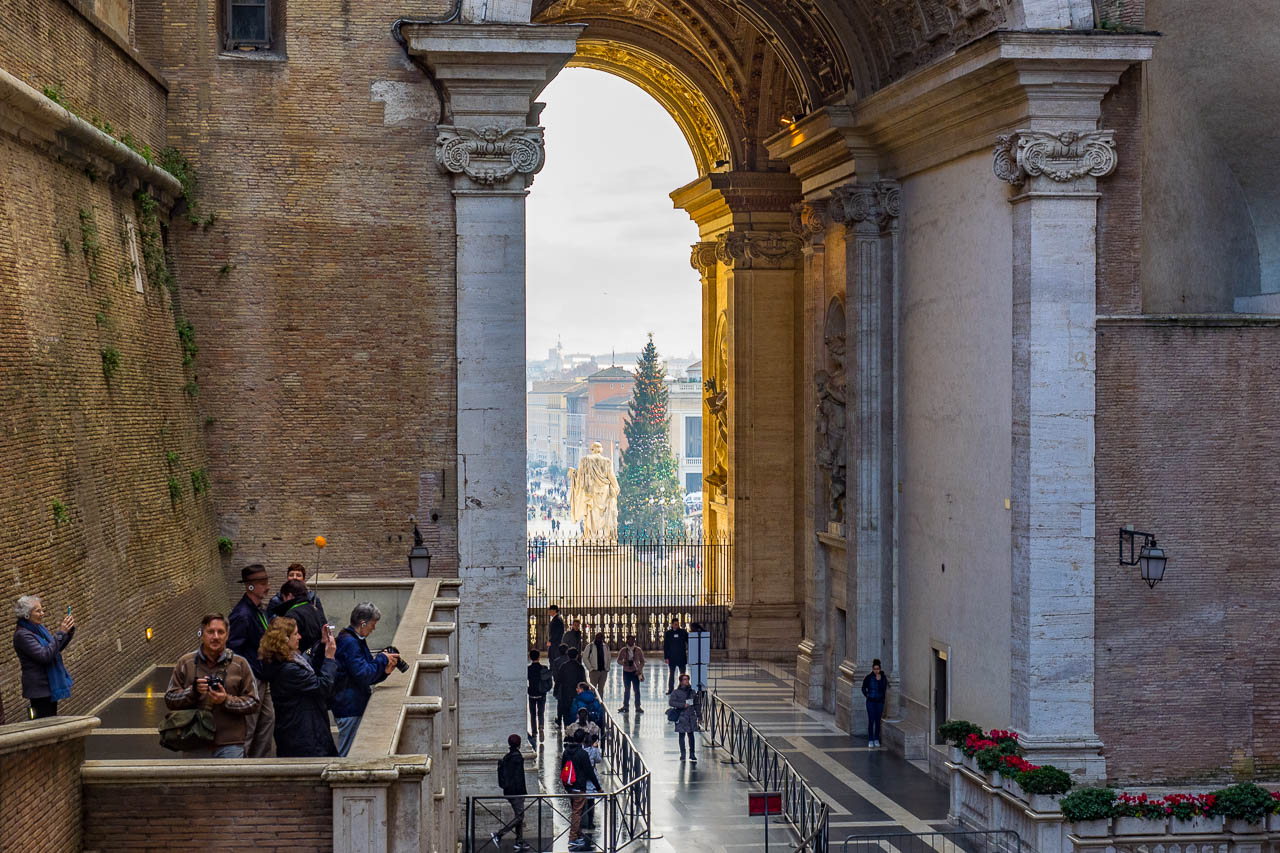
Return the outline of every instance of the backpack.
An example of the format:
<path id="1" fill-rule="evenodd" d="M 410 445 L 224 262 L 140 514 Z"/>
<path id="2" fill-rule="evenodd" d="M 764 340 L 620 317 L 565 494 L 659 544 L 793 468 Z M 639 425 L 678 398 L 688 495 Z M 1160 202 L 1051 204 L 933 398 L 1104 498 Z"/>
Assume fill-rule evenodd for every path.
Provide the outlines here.
<path id="1" fill-rule="evenodd" d="M 562 767 L 560 774 L 560 780 L 566 788 L 573 787 L 576 783 L 577 779 L 576 772 L 572 759 L 566 759 Z"/>
<path id="2" fill-rule="evenodd" d="M 551 692 L 554 685 L 554 679 L 551 671 L 548 667 L 543 667 L 539 675 L 539 686 L 544 694 Z"/>

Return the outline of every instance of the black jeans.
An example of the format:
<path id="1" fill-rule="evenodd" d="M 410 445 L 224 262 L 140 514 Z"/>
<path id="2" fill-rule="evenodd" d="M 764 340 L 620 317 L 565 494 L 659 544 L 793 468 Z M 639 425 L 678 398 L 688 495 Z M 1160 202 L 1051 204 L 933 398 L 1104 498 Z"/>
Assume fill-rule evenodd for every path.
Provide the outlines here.
<path id="1" fill-rule="evenodd" d="M 638 710 L 641 706 L 641 699 L 639 673 L 623 671 L 624 693 L 624 700 L 623 709 L 630 707 L 630 698 L 634 687 L 635 703 Z"/>
<path id="2" fill-rule="evenodd" d="M 536 736 L 540 732 L 545 731 L 545 718 L 546 694 L 539 696 L 528 696 L 530 724 L 530 732 Z"/>
<path id="3" fill-rule="evenodd" d="M 686 674 L 686 670 L 687 662 L 682 662 L 670 661 L 668 664 L 669 670 L 667 694 L 673 691 L 675 684 L 675 671 L 678 668 L 681 675 Z"/>
<path id="4" fill-rule="evenodd" d="M 881 721 L 884 711 L 885 703 L 883 700 L 875 701 L 868 699 L 866 703 L 868 718 L 868 741 L 880 741 L 881 725 Z"/>
<path id="5" fill-rule="evenodd" d="M 695 733 L 690 732 L 688 733 L 678 733 L 681 756 L 683 759 L 686 755 L 686 739 L 688 746 L 688 755 L 691 756 L 695 754 Z"/>
<path id="6" fill-rule="evenodd" d="M 30 705 L 33 711 L 33 719 L 38 719 L 57 716 L 57 702 L 46 698 L 34 698 L 30 699 Z"/>

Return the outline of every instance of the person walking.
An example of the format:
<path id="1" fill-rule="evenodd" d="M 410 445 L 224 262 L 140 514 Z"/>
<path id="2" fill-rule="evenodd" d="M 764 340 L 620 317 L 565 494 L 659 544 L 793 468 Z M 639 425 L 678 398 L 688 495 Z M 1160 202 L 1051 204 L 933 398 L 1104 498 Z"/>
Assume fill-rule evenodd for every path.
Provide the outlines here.
<path id="1" fill-rule="evenodd" d="M 45 613 L 39 596 L 25 595 L 18 598 L 14 608 L 17 623 L 13 637 L 13 646 L 20 663 L 22 695 L 29 700 L 33 719 L 57 716 L 57 702 L 70 697 L 72 680 L 62 660 L 62 652 L 72 640 L 75 632 L 75 621 L 69 606 L 57 632 L 51 634 L 44 625 Z"/>
<path id="2" fill-rule="evenodd" d="M 540 653 L 536 648 L 529 652 L 530 663 L 527 672 L 527 693 L 528 697 L 531 739 L 545 741 L 545 718 L 546 696 L 554 686 L 554 678 L 550 669 L 539 662 Z"/>
<path id="3" fill-rule="evenodd" d="M 269 625 L 261 607 L 270 590 L 267 571 L 262 564 L 251 564 L 240 569 L 245 593 L 229 614 L 227 647 L 246 660 L 254 676 L 259 703 L 256 710 L 245 717 L 246 730 L 245 753 L 247 757 L 259 758 L 272 757 L 274 750 L 274 707 L 271 700 L 269 684 L 263 675 L 258 655 L 259 644 Z"/>
<path id="4" fill-rule="evenodd" d="M 624 646 L 618 652 L 617 660 L 621 667 L 624 685 L 624 702 L 619 712 L 624 713 L 628 712 L 632 690 L 634 689 L 636 710 L 638 714 L 643 713 L 641 702 L 640 684 L 643 680 L 645 660 L 643 652 L 637 643 L 635 635 L 631 635 Z"/>
<path id="5" fill-rule="evenodd" d="M 669 718 L 673 720 L 680 744 L 680 761 L 686 760 L 686 740 L 688 761 L 696 763 L 695 742 L 695 733 L 700 730 L 701 707 L 698 695 L 692 688 L 689 674 L 681 674 L 678 685 L 669 696 Z"/>
<path id="6" fill-rule="evenodd" d="M 570 649 L 577 649 L 581 654 L 583 643 L 583 635 L 580 621 L 576 620 L 572 622 L 572 627 L 564 633 L 562 640 Z"/>
<path id="7" fill-rule="evenodd" d="M 295 620 L 286 616 L 277 616 L 260 642 L 259 657 L 272 691 L 276 713 L 274 737 L 278 757 L 337 757 L 337 748 L 332 737 L 327 706 L 337 677 L 336 640 L 324 626 L 323 632 L 323 655 L 317 667 L 299 649 L 301 638 Z"/>
<path id="8" fill-rule="evenodd" d="M 607 680 L 611 657 L 602 632 L 597 632 L 594 636 L 593 641 L 588 645 L 585 655 L 585 664 L 588 674 L 588 679 L 597 694 L 602 696 L 604 686 Z"/>
<path id="9" fill-rule="evenodd" d="M 597 791 L 602 789 L 587 751 L 582 747 L 587 735 L 582 731 L 577 731 L 569 740 L 562 755 L 560 779 L 565 790 L 570 796 L 571 810 L 569 840 L 569 849 L 573 851 L 589 849 L 589 843 L 582 837 L 582 820 L 586 797 L 582 796 L 592 784 Z"/>
<path id="10" fill-rule="evenodd" d="M 585 669 L 578 659 L 578 649 L 570 647 L 566 659 L 557 669 L 554 678 L 553 691 L 557 700 L 557 724 L 567 726 L 573 721 L 574 717 L 571 711 L 572 704 L 577 694 L 577 686 L 587 679 Z"/>
<path id="11" fill-rule="evenodd" d="M 866 700 L 866 706 L 868 718 L 868 747 L 880 747 L 881 720 L 883 716 L 889 683 L 887 677 L 881 670 L 881 663 L 880 659 L 873 659 L 871 673 L 866 676 L 862 684 L 862 692 Z"/>
<path id="12" fill-rule="evenodd" d="M 511 734 L 508 738 L 508 753 L 498 762 L 497 771 L 498 784 L 513 810 L 513 818 L 490 836 L 495 848 L 501 850 L 501 837 L 508 832 L 514 830 L 516 840 L 513 846 L 514 851 L 527 851 L 532 848 L 523 840 L 523 821 L 525 797 L 527 793 L 524 759 L 520 749 L 522 740 L 518 734 Z"/>
<path id="13" fill-rule="evenodd" d="M 678 618 L 673 618 L 669 629 L 664 632 L 663 645 L 664 662 L 668 667 L 668 677 L 667 694 L 672 692 L 677 667 L 682 675 L 686 673 L 688 660 L 688 645 L 689 639 L 688 632 L 681 626 Z"/>

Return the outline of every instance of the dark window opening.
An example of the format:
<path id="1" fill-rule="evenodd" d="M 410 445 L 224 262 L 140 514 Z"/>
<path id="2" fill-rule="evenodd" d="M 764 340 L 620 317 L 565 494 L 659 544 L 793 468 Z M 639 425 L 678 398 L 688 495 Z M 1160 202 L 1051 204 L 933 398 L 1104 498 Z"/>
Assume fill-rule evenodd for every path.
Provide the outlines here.
<path id="1" fill-rule="evenodd" d="M 231 50 L 269 48 L 271 44 L 271 11 L 268 0 L 226 0 L 227 18 L 227 29 L 226 48 Z"/>

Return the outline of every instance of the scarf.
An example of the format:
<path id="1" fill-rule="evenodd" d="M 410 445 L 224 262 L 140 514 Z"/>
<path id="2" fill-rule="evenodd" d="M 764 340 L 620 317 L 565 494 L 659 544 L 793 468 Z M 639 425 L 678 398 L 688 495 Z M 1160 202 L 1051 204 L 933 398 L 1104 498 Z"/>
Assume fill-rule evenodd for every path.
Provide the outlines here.
<path id="1" fill-rule="evenodd" d="M 314 674 L 315 671 L 310 659 L 299 651 L 294 653 L 292 660 L 295 663 L 305 668 L 309 673 Z"/>
<path id="2" fill-rule="evenodd" d="M 50 690 L 50 701 L 56 702 L 69 698 L 71 694 L 72 680 L 63 662 L 61 652 L 55 652 L 55 659 L 47 668 L 47 674 Z M 21 618 L 18 622 L 19 626 L 31 631 L 43 647 L 50 647 L 55 645 L 53 637 L 45 627 Z"/>

